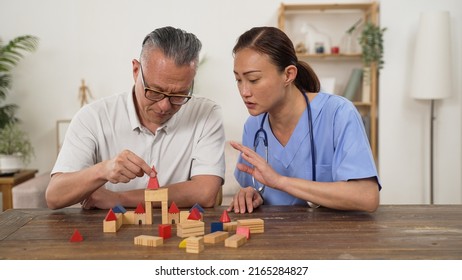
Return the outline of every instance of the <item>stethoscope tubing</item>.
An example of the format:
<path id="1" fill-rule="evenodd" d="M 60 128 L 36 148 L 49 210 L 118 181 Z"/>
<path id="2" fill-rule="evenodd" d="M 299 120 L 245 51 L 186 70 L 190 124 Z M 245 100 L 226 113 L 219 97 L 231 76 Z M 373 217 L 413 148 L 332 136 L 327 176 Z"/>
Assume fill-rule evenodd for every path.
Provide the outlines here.
<path id="1" fill-rule="evenodd" d="M 312 180 L 316 182 L 316 159 L 315 148 L 313 128 L 312 113 L 310 103 L 308 98 L 304 92 L 301 92 L 305 100 L 307 107 L 308 119 L 308 123 L 310 135 L 310 147 L 311 151 L 312 171 Z M 254 138 L 254 150 L 256 153 L 259 138 L 262 138 L 265 149 L 265 159 L 268 164 L 268 140 L 267 133 L 263 127 L 265 119 L 267 118 L 268 112 L 265 112 L 261 122 L 260 127 L 256 132 Z M 262 185 L 263 186 L 256 190 L 262 195 L 264 191 L 266 186 Z M 252 175 L 252 180 L 255 187 L 255 180 Z M 259 137 L 260 133 L 263 134 L 263 137 Z"/>

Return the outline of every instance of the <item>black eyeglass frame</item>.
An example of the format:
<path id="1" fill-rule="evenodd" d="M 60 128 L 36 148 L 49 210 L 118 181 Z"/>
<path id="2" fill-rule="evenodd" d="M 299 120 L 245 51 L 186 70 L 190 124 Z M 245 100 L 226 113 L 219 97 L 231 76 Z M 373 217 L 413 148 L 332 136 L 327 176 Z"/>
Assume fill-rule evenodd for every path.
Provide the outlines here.
<path id="1" fill-rule="evenodd" d="M 141 62 L 139 62 L 140 66 L 141 77 L 142 85 L 144 89 L 145 93 L 145 97 L 149 100 L 154 102 L 158 102 L 162 100 L 167 97 L 168 97 L 169 101 L 172 105 L 183 105 L 187 103 L 192 97 L 194 85 L 194 79 L 192 85 L 187 95 L 183 94 L 172 94 L 163 92 L 147 87 L 145 83 L 143 71 L 142 67 Z M 151 96 L 149 96 L 148 93 L 151 92 Z M 152 96 L 153 93 L 156 97 Z"/>

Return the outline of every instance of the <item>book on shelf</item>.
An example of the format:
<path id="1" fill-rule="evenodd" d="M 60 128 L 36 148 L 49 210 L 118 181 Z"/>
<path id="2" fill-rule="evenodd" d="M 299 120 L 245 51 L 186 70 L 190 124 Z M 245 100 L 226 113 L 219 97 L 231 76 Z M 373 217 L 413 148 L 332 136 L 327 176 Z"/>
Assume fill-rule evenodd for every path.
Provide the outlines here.
<path id="1" fill-rule="evenodd" d="M 367 67 L 363 68 L 362 90 L 362 97 L 361 101 L 364 103 L 370 103 L 371 101 L 371 71 L 370 67 Z"/>
<path id="2" fill-rule="evenodd" d="M 357 97 L 360 95 L 362 82 L 363 70 L 358 68 L 354 68 L 356 69 L 353 69 L 350 75 L 350 77 L 343 93 L 343 96 L 351 101 L 356 101 Z"/>

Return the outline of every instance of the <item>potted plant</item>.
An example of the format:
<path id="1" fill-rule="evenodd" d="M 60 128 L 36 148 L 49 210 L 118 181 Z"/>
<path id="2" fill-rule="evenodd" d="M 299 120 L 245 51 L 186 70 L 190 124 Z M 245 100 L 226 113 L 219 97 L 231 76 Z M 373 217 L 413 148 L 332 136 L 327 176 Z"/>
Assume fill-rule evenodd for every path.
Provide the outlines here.
<path id="1" fill-rule="evenodd" d="M 360 37 L 359 38 L 359 42 L 362 49 L 363 73 L 363 96 L 362 101 L 366 103 L 370 102 L 371 82 L 371 67 L 374 63 L 377 68 L 373 68 L 378 71 L 382 68 L 384 63 L 383 58 L 383 35 L 387 28 L 382 28 L 370 22 L 367 22 L 364 27 Z"/>
<path id="2" fill-rule="evenodd" d="M 34 151 L 30 141 L 27 136 L 25 132 L 20 129 L 17 124 L 8 124 L 0 130 L 0 173 L 13 173 L 21 169 L 24 164 L 28 164 L 34 154 Z"/>
<path id="3" fill-rule="evenodd" d="M 29 162 L 33 154 L 33 150 L 30 142 L 25 133 L 19 129 L 17 124 L 19 121 L 15 114 L 18 107 L 16 104 L 2 104 L 11 90 L 12 80 L 11 71 L 19 62 L 23 57 L 25 53 L 34 51 L 37 47 L 38 43 L 38 38 L 30 35 L 25 35 L 14 38 L 5 45 L 0 38 L 0 129 L 0 173 L 11 173 L 16 171 L 22 167 L 22 165 Z"/>
<path id="4" fill-rule="evenodd" d="M 369 68 L 372 63 L 377 63 L 377 68 L 380 69 L 382 68 L 384 63 L 383 58 L 383 35 L 387 28 L 382 28 L 368 21 L 365 25 L 360 37 L 359 38 L 359 42 L 362 48 L 362 59 L 365 66 Z"/>

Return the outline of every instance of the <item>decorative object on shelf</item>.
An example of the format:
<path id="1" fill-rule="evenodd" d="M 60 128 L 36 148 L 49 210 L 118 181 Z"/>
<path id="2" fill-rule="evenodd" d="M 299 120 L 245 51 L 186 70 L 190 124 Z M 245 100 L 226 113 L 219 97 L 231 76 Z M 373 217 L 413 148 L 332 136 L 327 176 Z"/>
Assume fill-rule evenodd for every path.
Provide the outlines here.
<path id="1" fill-rule="evenodd" d="M 304 54 L 307 53 L 307 49 L 305 45 L 305 43 L 301 42 L 297 44 L 295 48 L 296 52 L 296 53 L 300 54 Z"/>
<path id="2" fill-rule="evenodd" d="M 14 173 L 23 167 L 23 164 L 27 164 L 33 155 L 33 149 L 29 140 L 25 132 L 21 131 L 17 124 L 19 121 L 15 114 L 18 107 L 16 104 L 7 104 L 0 106 L 0 171 L 3 173 Z M 5 100 L 7 95 L 11 89 L 11 84 L 12 80 L 11 71 L 20 61 L 26 52 L 32 52 L 38 47 L 38 38 L 30 35 L 25 35 L 14 38 L 4 45 L 0 39 L 0 101 Z"/>
<path id="3" fill-rule="evenodd" d="M 339 47 L 337 46 L 332 46 L 331 49 L 331 54 L 339 54 Z"/>
<path id="4" fill-rule="evenodd" d="M 358 20 L 346 31 L 341 40 L 340 52 L 344 54 L 354 54 L 358 52 L 357 40 L 359 27 L 362 23 L 364 19 L 361 18 Z"/>
<path id="5" fill-rule="evenodd" d="M 0 130 L 0 171 L 2 174 L 7 173 L 14 173 L 18 171 L 24 167 L 24 165 L 30 162 L 31 158 L 34 154 L 33 148 L 25 132 L 20 129 L 17 124 L 8 124 Z"/>
<path id="6" fill-rule="evenodd" d="M 82 107 L 86 104 L 89 103 L 89 98 L 93 99 L 93 97 L 89 88 L 85 83 L 85 81 L 83 78 L 81 81 L 81 85 L 79 88 L 79 98 L 81 107 Z"/>
<path id="7" fill-rule="evenodd" d="M 412 97 L 419 100 L 430 100 L 430 152 L 430 168 L 429 177 L 430 185 L 429 189 L 430 197 L 430 204 L 434 204 L 434 182 L 433 178 L 434 154 L 433 150 L 434 126 L 435 117 L 434 112 L 434 101 L 450 97 L 452 90 L 452 78 L 453 74 L 451 70 L 451 50 L 450 15 L 448 11 L 433 11 L 421 13 L 419 26 L 415 45 L 414 60 L 411 79 L 410 89 Z"/>
<path id="8" fill-rule="evenodd" d="M 356 68 L 352 70 L 350 77 L 344 91 L 343 96 L 351 101 L 355 101 L 359 91 L 360 91 L 360 87 L 363 74 L 363 70 L 358 68 Z"/>
<path id="9" fill-rule="evenodd" d="M 323 54 L 325 49 L 326 50 L 330 50 L 331 45 L 330 38 L 328 35 L 321 32 L 311 25 L 307 23 L 302 24 L 301 33 L 305 35 L 305 41 L 307 52 L 308 53 L 314 54 L 315 53 L 319 53 L 317 48 L 316 46 L 318 43 L 318 45 L 322 44 Z"/>
<path id="10" fill-rule="evenodd" d="M 370 66 L 373 63 L 377 63 L 378 70 L 382 68 L 384 63 L 383 58 L 383 35 L 387 28 L 382 28 L 370 22 L 366 23 L 359 39 L 359 42 L 362 48 L 362 58 L 363 62 L 366 67 Z"/>
<path id="11" fill-rule="evenodd" d="M 371 83 L 371 70 L 372 72 L 371 66 L 374 62 L 375 64 L 374 70 L 378 71 L 382 68 L 384 63 L 383 58 L 383 35 L 387 28 L 382 28 L 368 21 L 365 25 L 361 35 L 359 39 L 359 42 L 362 48 L 362 59 L 364 66 L 363 73 L 363 79 L 362 100 L 365 104 L 370 102 Z"/>
<path id="12" fill-rule="evenodd" d="M 324 54 L 324 43 L 322 42 L 316 42 L 315 45 L 315 50 L 316 54 Z"/>

